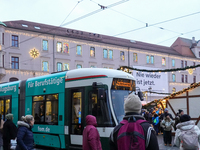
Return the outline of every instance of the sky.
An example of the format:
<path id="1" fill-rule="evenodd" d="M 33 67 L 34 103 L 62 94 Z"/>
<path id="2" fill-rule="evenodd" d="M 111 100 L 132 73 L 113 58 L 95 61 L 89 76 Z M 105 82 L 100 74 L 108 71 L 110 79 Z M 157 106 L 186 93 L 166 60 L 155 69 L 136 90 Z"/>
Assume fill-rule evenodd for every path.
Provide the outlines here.
<path id="1" fill-rule="evenodd" d="M 154 44 L 166 46 L 171 46 L 175 40 L 179 37 L 190 39 L 194 36 L 196 41 L 200 40 L 200 0 L 78 0 L 8 0 L 0 0 L 0 21 L 6 21 L 23 20 L 62 27 L 79 30 L 122 38 Z M 80 19 L 83 16 L 90 13 L 93 15 L 88 15 L 87 17 Z M 99 5 L 108 7 L 103 10 Z M 122 2 L 115 5 L 114 4 L 118 2 Z M 77 21 L 73 20 L 77 19 Z"/>

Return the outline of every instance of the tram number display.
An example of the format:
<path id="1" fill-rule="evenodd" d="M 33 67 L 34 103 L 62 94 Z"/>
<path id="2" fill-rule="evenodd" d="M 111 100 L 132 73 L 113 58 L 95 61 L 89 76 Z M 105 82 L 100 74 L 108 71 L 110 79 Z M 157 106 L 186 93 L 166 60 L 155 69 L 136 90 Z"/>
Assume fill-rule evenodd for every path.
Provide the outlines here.
<path id="1" fill-rule="evenodd" d="M 114 78 L 113 80 L 111 89 L 120 90 L 124 90 L 135 91 L 135 81 L 134 80 L 124 79 Z"/>

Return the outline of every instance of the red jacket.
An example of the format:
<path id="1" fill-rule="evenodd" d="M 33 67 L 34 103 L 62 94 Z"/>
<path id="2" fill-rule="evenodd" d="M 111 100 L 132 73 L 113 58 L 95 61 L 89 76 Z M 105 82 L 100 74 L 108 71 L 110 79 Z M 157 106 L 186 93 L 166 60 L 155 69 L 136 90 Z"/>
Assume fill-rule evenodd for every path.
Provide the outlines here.
<path id="1" fill-rule="evenodd" d="M 100 137 L 98 131 L 95 126 L 97 125 L 96 121 L 96 117 L 92 116 L 93 115 L 90 115 L 86 116 L 86 123 L 87 125 L 83 132 L 83 150 L 102 150 L 100 139 Z"/>

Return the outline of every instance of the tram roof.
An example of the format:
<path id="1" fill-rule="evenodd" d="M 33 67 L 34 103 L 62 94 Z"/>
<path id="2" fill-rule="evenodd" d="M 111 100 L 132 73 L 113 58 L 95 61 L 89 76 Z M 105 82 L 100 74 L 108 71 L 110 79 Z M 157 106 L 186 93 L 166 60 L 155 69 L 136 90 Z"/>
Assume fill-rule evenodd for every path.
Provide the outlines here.
<path id="1" fill-rule="evenodd" d="M 67 75 L 67 79 L 73 78 L 86 77 L 94 76 L 103 75 L 107 77 L 116 78 L 125 78 L 135 80 L 133 76 L 131 74 L 121 71 L 113 69 L 99 68 L 79 68 L 81 69 L 76 69 L 68 71 L 67 72 L 66 77 Z"/>

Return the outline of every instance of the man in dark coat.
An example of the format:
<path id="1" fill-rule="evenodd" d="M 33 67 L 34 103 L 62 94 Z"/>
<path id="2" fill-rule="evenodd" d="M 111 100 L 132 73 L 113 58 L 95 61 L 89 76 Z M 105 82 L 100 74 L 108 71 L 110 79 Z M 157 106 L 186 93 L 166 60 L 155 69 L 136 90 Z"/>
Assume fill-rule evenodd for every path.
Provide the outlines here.
<path id="1" fill-rule="evenodd" d="M 6 150 L 10 150 L 10 141 L 11 139 L 15 139 L 17 135 L 17 128 L 13 122 L 13 114 L 10 113 L 6 115 L 6 119 L 7 119 L 4 124 L 3 127 L 3 149 Z"/>
<path id="2" fill-rule="evenodd" d="M 139 115 L 141 111 L 142 105 L 140 100 L 138 96 L 132 94 L 128 96 L 124 103 L 125 117 L 122 119 L 125 120 L 130 120 L 128 119 L 132 116 L 137 120 L 145 120 L 145 118 L 140 115 Z M 144 135 L 146 150 L 159 150 L 158 142 L 157 139 L 155 131 L 153 129 L 149 123 L 149 122 L 146 121 L 140 124 L 141 125 L 144 132 Z M 120 129 L 123 125 L 123 124 L 119 123 L 121 124 L 117 125 L 111 133 L 110 138 L 110 149 L 113 150 L 118 150 L 118 145 L 117 141 L 118 133 Z"/>

